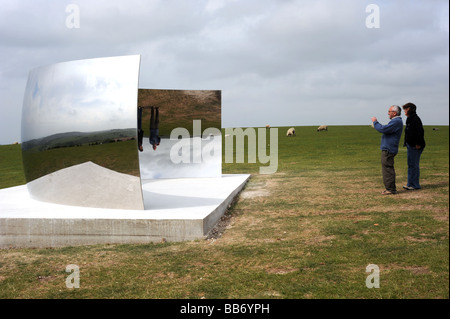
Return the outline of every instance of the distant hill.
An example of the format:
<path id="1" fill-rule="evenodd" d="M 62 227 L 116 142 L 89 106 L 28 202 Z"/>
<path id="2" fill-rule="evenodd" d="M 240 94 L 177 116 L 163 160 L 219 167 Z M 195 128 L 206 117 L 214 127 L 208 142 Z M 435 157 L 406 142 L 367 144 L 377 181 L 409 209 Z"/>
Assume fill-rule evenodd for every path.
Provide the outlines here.
<path id="1" fill-rule="evenodd" d="M 60 133 L 41 138 L 28 141 L 22 143 L 22 150 L 33 150 L 42 151 L 57 148 L 101 144 L 136 139 L 136 128 L 129 128 L 127 129 L 116 129 L 93 132 L 68 132 Z"/>

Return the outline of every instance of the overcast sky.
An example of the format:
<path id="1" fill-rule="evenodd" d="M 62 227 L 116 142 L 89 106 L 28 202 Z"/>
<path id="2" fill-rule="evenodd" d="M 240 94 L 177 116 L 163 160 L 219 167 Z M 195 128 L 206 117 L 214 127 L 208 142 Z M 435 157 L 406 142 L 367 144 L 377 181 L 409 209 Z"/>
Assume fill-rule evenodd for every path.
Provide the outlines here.
<path id="1" fill-rule="evenodd" d="M 0 145 L 21 141 L 21 118 L 23 99 L 29 71 L 40 66 L 72 60 L 141 54 L 139 87 L 157 89 L 201 89 L 222 90 L 222 127 L 254 126 L 352 125 L 370 125 L 370 118 L 374 116 L 387 123 L 387 110 L 390 105 L 412 102 L 418 106 L 418 113 L 425 125 L 449 125 L 449 4 L 447 0 L 368 0 L 159 0 L 92 0 L 88 1 L 74 0 L 0 0 Z M 65 12 L 69 4 L 75 4 L 79 11 L 79 27 L 72 27 L 74 11 Z"/>
<path id="2" fill-rule="evenodd" d="M 124 129 L 136 127 L 137 121 L 137 108 L 132 102 L 137 100 L 138 94 L 139 61 L 140 55 L 129 55 L 125 56 L 95 59 L 87 59 L 58 63 L 36 68 L 30 72 L 24 96 L 22 123 L 22 142 L 55 134 L 71 131 L 89 132 L 116 129 Z"/>

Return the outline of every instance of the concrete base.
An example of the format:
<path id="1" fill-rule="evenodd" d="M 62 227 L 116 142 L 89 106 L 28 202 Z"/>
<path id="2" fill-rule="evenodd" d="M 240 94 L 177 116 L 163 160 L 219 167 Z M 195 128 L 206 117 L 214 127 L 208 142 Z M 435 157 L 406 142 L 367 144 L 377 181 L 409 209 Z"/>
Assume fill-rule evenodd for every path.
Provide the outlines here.
<path id="1" fill-rule="evenodd" d="M 53 247 L 111 243 L 145 243 L 162 241 L 179 241 L 200 239 L 204 238 L 222 216 L 234 198 L 244 187 L 251 175 L 224 175 L 220 178 L 193 178 L 152 180 L 142 181 L 145 210 L 129 210 L 68 206 L 38 201 L 31 198 L 25 185 L 0 190 L 0 248 L 19 247 Z"/>

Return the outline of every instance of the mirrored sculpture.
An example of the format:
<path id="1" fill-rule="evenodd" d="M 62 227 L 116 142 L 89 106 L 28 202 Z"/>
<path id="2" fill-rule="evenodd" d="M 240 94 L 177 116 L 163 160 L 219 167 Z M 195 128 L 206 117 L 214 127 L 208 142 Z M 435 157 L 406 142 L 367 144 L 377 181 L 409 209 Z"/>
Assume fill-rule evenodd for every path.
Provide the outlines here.
<path id="1" fill-rule="evenodd" d="M 61 204 L 93 207 L 131 209 L 144 209 L 140 177 L 137 143 L 137 101 L 140 55 L 93 59 L 65 62 L 37 68 L 30 71 L 24 97 L 22 116 L 22 145 L 23 163 L 28 189 L 31 196 L 39 200 Z"/>
<path id="2" fill-rule="evenodd" d="M 155 195 L 143 190 L 143 183 L 153 179 L 197 177 L 221 177 L 222 165 L 221 108 L 221 90 L 180 90 L 138 89 L 140 55 L 72 61 L 41 67 L 30 71 L 24 97 L 22 116 L 22 146 L 23 164 L 29 192 L 33 198 L 43 201 L 67 205 L 105 208 L 134 209 L 150 208 Z"/>

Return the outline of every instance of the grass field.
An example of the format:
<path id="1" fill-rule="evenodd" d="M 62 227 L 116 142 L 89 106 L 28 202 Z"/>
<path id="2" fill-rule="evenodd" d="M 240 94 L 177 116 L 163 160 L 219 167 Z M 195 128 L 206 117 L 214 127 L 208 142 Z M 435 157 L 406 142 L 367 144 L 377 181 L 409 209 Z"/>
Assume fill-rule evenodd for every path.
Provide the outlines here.
<path id="1" fill-rule="evenodd" d="M 0 249 L 0 298 L 201 298 L 378 299 L 449 299 L 449 126 L 439 126 L 439 131 L 425 126 L 427 146 L 421 159 L 421 181 L 423 189 L 418 191 L 401 191 L 407 180 L 406 151 L 402 146 L 396 158 L 398 196 L 381 196 L 382 186 L 379 146 L 381 135 L 369 126 L 331 126 L 328 132 L 316 132 L 314 127 L 297 127 L 297 137 L 285 137 L 286 128 L 279 128 L 279 165 L 276 174 L 259 175 L 259 164 L 223 164 L 223 173 L 251 173 L 252 177 L 226 215 L 227 224 L 221 235 L 202 240 L 177 243 L 152 243 L 137 245 L 99 245 L 50 249 Z M 0 187 L 8 187 L 25 183 L 20 161 L 20 146 L 0 146 Z M 69 263 L 80 266 L 80 289 L 69 289 L 65 287 L 66 267 Z M 366 288 L 366 267 L 370 264 L 378 265 L 380 288 Z"/>

